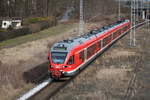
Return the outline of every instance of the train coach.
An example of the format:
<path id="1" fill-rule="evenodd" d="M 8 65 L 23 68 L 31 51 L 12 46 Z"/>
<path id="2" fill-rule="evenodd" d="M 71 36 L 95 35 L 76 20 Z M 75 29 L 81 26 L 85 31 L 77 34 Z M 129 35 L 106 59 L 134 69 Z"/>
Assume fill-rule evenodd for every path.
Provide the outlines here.
<path id="1" fill-rule="evenodd" d="M 94 59 L 98 55 L 109 46 L 119 38 L 125 34 L 128 29 L 129 31 L 130 25 L 130 21 L 126 19 L 126 20 L 117 21 L 117 22 L 107 26 L 103 27 L 99 29 L 90 31 L 90 32 L 80 36 L 70 39 L 61 41 L 54 44 L 51 48 L 48 54 L 48 58 L 49 62 L 48 71 L 49 72 L 51 77 L 55 79 L 58 79 L 65 76 L 70 76 L 74 75 L 78 72 Z"/>

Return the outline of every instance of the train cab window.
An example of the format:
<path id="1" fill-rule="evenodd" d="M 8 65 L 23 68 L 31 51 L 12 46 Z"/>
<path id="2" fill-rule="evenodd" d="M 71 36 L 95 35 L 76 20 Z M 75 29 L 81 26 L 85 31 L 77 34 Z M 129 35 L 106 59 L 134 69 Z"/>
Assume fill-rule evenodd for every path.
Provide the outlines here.
<path id="1" fill-rule="evenodd" d="M 56 64 L 63 64 L 66 58 L 67 54 L 67 52 L 51 52 L 51 58 L 53 63 Z"/>
<path id="2" fill-rule="evenodd" d="M 71 56 L 67 64 L 68 65 L 70 65 L 74 64 L 74 56 Z"/>

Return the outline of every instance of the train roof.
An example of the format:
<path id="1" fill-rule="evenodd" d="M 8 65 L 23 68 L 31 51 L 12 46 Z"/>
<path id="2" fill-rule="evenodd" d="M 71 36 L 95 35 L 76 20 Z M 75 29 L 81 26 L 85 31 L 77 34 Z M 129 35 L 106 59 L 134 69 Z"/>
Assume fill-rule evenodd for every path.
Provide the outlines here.
<path id="1" fill-rule="evenodd" d="M 51 51 L 54 52 L 61 52 L 59 51 L 63 52 L 67 52 L 71 50 L 76 46 L 83 44 L 84 42 L 88 42 L 87 41 L 92 39 L 95 38 L 101 34 L 104 34 L 105 31 L 109 31 L 107 30 L 110 29 L 117 27 L 117 26 L 122 24 L 126 22 L 129 22 L 129 20 L 120 20 L 122 21 L 117 21 L 117 22 L 110 25 L 108 25 L 96 30 L 93 30 L 83 35 L 75 37 L 75 38 L 64 40 L 56 43 L 52 46 Z"/>

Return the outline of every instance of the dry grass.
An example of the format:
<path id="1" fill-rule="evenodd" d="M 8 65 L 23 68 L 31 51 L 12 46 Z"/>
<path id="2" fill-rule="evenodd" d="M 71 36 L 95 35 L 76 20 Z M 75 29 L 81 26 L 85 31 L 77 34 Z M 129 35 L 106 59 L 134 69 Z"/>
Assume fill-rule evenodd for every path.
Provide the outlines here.
<path id="1" fill-rule="evenodd" d="M 74 27 L 76 25 L 72 24 L 67 25 L 65 24 L 61 24 L 55 27 L 50 28 L 37 33 L 38 34 L 31 34 L 23 36 L 8 40 L 1 42 L 0 43 L 0 49 L 5 48 L 12 47 L 22 44 L 29 42 L 31 42 L 37 40 L 42 39 L 47 37 L 56 36 L 57 33 L 57 35 L 67 31 L 68 30 Z"/>
<path id="2" fill-rule="evenodd" d="M 39 36 L 40 40 L 35 41 L 34 42 L 32 38 L 32 42 L 29 42 L 25 43 L 25 42 L 21 45 L 16 46 L 12 48 L 9 48 L 0 50 L 0 87 L 1 91 L 0 92 L 1 100 L 10 100 L 14 99 L 19 96 L 25 91 L 29 90 L 35 83 L 32 83 L 32 81 L 28 82 L 27 81 L 24 76 L 25 74 L 26 73 L 38 65 L 42 63 L 47 61 L 47 55 L 49 48 L 50 47 L 47 47 L 49 43 L 53 43 L 55 40 L 59 40 L 66 34 L 65 36 L 67 37 L 71 35 L 68 30 L 70 30 L 70 28 L 74 28 L 72 26 L 71 27 L 64 26 L 66 27 L 61 27 L 53 28 L 52 30 L 50 29 L 43 31 L 40 33 L 42 37 L 43 39 L 38 35 L 37 37 L 33 37 L 37 39 Z M 35 72 L 31 74 L 29 75 L 31 76 L 27 78 L 33 79 L 34 78 L 38 78 L 41 73 L 43 74 L 42 72 L 45 67 L 47 68 L 47 63 L 44 68 L 43 66 L 36 70 L 34 70 Z M 43 38 L 42 34 L 45 34 L 51 32 L 57 32 L 54 34 L 58 33 L 57 36 L 53 35 L 55 36 L 50 35 L 47 38 L 48 35 L 44 35 L 44 36 Z M 61 28 L 65 28 L 66 29 L 58 30 Z M 59 34 L 58 31 L 62 33 L 63 34 Z M 36 35 L 31 36 L 32 37 Z M 45 36 L 46 36 L 46 38 L 44 38 Z M 19 38 L 22 39 L 22 37 Z M 21 41 L 24 41 L 24 38 L 23 40 Z M 9 42 L 8 45 L 10 45 Z M 28 36 L 25 39 L 26 41 L 26 39 Z M 31 71 L 33 72 L 33 70 Z M 65 32 L 66 31 L 68 32 Z M 47 70 L 46 71 L 47 73 Z M 4 95 L 5 94 L 7 95 Z"/>
<path id="3" fill-rule="evenodd" d="M 125 78 L 128 71 L 131 71 L 131 69 L 125 69 L 119 68 L 121 69 L 117 68 L 110 68 L 108 69 L 107 68 L 100 70 L 97 74 L 97 78 L 100 79 L 109 79 L 107 80 L 112 79 L 114 79 L 115 80 L 117 76 L 117 78 L 118 80 L 123 79 Z"/>
<path id="4" fill-rule="evenodd" d="M 1 68 L 0 73 L 0 90 L 1 100 L 9 100 L 10 98 L 11 97 L 17 94 L 14 94 L 18 92 L 19 91 L 20 93 L 20 90 L 24 88 L 25 83 L 23 79 L 22 78 L 22 74 L 21 67 L 18 67 L 20 66 L 14 68 L 14 66 L 8 65 L 1 63 L 0 66 L 0 70 Z"/>
<path id="5" fill-rule="evenodd" d="M 118 49 L 120 50 L 116 49 L 113 49 L 115 50 L 111 51 L 115 53 L 111 53 L 106 57 L 110 58 L 109 57 L 113 58 L 113 59 L 118 57 L 122 57 L 135 56 L 136 54 L 137 53 L 130 50 L 126 50 L 126 51 L 123 49 Z"/>

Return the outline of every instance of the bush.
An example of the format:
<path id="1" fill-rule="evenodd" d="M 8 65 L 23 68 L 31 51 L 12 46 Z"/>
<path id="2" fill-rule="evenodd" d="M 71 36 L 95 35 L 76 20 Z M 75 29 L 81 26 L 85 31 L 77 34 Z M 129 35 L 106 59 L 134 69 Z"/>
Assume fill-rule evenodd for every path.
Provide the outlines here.
<path id="1" fill-rule="evenodd" d="M 43 19 L 42 17 L 38 23 L 35 23 L 29 24 L 29 28 L 32 33 L 39 32 L 41 30 L 46 29 L 50 27 L 55 26 L 57 23 L 56 19 L 53 17 L 44 17 Z"/>
<path id="2" fill-rule="evenodd" d="M 11 24 L 8 28 L 8 30 L 13 30 L 13 28 Z"/>
<path id="3" fill-rule="evenodd" d="M 55 26 L 57 23 L 55 22 L 57 22 L 55 18 L 53 17 L 38 17 L 34 18 L 27 19 L 24 21 L 26 24 L 23 28 L 19 29 L 11 30 L 12 29 L 4 30 L 0 30 L 1 31 L 0 34 L 0 41 L 2 41 L 13 38 L 21 36 L 28 34 L 29 34 L 33 33 L 38 32 L 49 27 Z"/>
<path id="4" fill-rule="evenodd" d="M 55 20 L 55 17 L 51 16 L 49 17 L 37 17 L 29 18 L 24 20 L 23 24 L 27 25 L 30 24 L 38 23 L 44 21 L 51 21 Z"/>
<path id="5" fill-rule="evenodd" d="M 31 18 L 27 21 L 30 23 L 35 23 L 41 21 L 41 19 L 37 17 L 38 18 Z"/>
<path id="6" fill-rule="evenodd" d="M 20 36 L 26 35 L 27 34 L 31 34 L 31 33 L 29 29 L 30 28 L 25 27 L 23 28 L 14 30 L 5 32 L 1 32 L 0 35 L 0 41 L 1 41 L 13 38 Z"/>
<path id="7" fill-rule="evenodd" d="M 2 29 L 0 29 L 0 32 L 6 32 L 8 30 Z"/>

